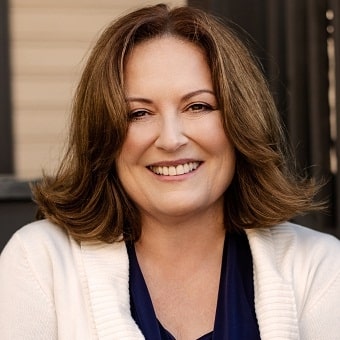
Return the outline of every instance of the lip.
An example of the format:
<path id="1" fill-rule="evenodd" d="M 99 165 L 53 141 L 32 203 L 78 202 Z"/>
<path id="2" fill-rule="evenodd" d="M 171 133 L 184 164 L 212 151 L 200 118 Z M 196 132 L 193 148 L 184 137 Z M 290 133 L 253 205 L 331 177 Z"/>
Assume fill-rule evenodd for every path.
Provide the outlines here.
<path id="1" fill-rule="evenodd" d="M 186 176 L 194 172 L 200 167 L 203 162 L 199 160 L 189 159 L 179 159 L 181 160 L 163 161 L 153 163 L 147 166 L 147 169 L 155 175 L 161 178 L 179 178 L 183 176 Z"/>
<path id="2" fill-rule="evenodd" d="M 187 158 L 187 159 L 170 160 L 166 160 L 153 163 L 152 163 L 147 166 L 148 168 L 152 167 L 163 166 L 169 167 L 172 166 L 183 165 L 183 164 L 195 162 L 202 163 L 202 161 L 198 159 Z"/>

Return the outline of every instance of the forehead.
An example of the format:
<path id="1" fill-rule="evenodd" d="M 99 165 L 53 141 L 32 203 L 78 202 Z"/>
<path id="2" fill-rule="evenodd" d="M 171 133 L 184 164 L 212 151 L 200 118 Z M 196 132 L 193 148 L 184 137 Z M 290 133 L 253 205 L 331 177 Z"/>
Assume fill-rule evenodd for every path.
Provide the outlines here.
<path id="1" fill-rule="evenodd" d="M 136 82 L 138 79 L 158 81 L 167 79 L 170 81 L 174 81 L 178 82 L 180 78 L 192 78 L 198 81 L 205 79 L 211 81 L 211 73 L 204 50 L 194 43 L 172 36 L 165 36 L 151 39 L 140 43 L 135 46 L 128 55 L 125 61 L 124 73 L 125 83 Z"/>
<path id="2" fill-rule="evenodd" d="M 131 60 L 135 61 L 136 58 L 138 58 L 140 63 L 140 58 L 151 58 L 160 60 L 167 59 L 170 53 L 171 58 L 190 56 L 201 56 L 199 57 L 207 63 L 207 57 L 206 52 L 201 46 L 196 43 L 187 40 L 181 37 L 170 35 L 164 35 L 162 36 L 154 37 L 150 39 L 140 42 L 134 45 L 124 58 L 124 63 L 126 68 L 126 64 L 131 63 Z"/>

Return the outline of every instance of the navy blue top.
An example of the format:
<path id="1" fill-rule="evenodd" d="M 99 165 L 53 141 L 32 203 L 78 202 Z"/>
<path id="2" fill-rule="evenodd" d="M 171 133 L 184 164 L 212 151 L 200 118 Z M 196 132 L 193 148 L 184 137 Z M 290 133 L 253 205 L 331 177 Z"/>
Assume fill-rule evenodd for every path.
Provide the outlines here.
<path id="1" fill-rule="evenodd" d="M 223 253 L 221 272 L 217 304 L 214 327 L 213 331 L 200 337 L 198 340 L 260 340 L 259 329 L 255 313 L 252 258 L 248 241 L 246 235 L 243 233 L 238 234 L 234 233 L 227 236 L 225 241 Z M 148 290 L 136 257 L 135 250 L 133 245 L 128 245 L 130 280 L 129 284 L 131 312 L 134 319 L 147 340 L 175 340 L 174 336 L 169 333 L 161 324 L 157 319 Z"/>

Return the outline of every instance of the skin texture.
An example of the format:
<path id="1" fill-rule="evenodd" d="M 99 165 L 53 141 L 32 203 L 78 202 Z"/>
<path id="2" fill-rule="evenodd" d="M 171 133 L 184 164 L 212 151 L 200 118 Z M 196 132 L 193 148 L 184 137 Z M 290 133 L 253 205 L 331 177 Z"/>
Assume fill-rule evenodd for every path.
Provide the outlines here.
<path id="1" fill-rule="evenodd" d="M 191 339 L 200 337 L 213 329 L 216 307 L 225 232 L 223 214 L 223 195 L 233 178 L 235 166 L 234 150 L 223 129 L 217 100 L 214 94 L 210 70 L 202 50 L 192 43 L 169 36 L 148 40 L 134 47 L 126 61 L 124 77 L 126 95 L 130 108 L 129 116 L 130 124 L 127 136 L 117 162 L 118 175 L 124 188 L 140 210 L 142 225 L 141 239 L 136 243 L 137 255 L 158 319 L 177 339 Z"/>

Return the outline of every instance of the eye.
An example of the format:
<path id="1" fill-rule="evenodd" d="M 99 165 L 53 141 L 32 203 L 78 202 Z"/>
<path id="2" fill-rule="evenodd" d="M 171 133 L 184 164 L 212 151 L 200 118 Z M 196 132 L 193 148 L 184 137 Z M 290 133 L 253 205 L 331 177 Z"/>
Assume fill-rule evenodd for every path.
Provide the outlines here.
<path id="1" fill-rule="evenodd" d="M 196 113 L 200 113 L 209 112 L 215 110 L 212 105 L 206 103 L 202 103 L 198 102 L 199 103 L 194 103 L 189 105 L 186 110 L 189 111 Z"/>
<path id="2" fill-rule="evenodd" d="M 138 109 L 140 110 L 136 110 L 129 112 L 128 117 L 130 122 L 131 121 L 135 121 L 142 120 L 151 113 L 149 113 L 147 110 Z"/>

